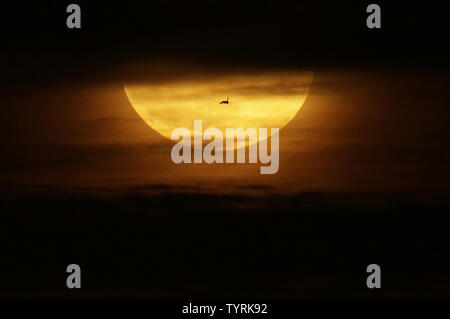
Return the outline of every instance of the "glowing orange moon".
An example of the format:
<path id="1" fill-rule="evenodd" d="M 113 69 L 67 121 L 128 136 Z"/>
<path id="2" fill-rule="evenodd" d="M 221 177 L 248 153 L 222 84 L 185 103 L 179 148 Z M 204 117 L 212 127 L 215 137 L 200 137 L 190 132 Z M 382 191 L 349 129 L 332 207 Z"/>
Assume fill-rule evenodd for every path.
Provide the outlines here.
<path id="1" fill-rule="evenodd" d="M 307 96 L 314 74 L 310 72 L 272 72 L 268 73 L 221 76 L 211 76 L 204 78 L 187 80 L 171 81 L 164 83 L 144 82 L 124 84 L 124 89 L 131 104 L 142 119 L 152 128 L 166 138 L 170 138 L 173 129 L 183 127 L 189 129 L 194 137 L 194 120 L 202 120 L 204 130 L 210 127 L 215 127 L 225 132 L 226 128 L 268 128 L 269 133 L 271 128 L 282 128 L 295 116 L 302 106 Z M 220 104 L 220 101 L 227 99 L 229 96 L 229 104 Z"/>

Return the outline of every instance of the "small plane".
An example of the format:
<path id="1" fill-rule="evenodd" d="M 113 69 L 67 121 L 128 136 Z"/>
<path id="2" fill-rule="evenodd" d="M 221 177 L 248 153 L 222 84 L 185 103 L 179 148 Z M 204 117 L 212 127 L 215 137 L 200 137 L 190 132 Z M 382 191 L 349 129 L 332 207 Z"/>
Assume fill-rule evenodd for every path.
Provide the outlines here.
<path id="1" fill-rule="evenodd" d="M 227 97 L 227 100 L 223 100 L 219 103 L 222 104 L 229 104 L 230 102 L 229 101 L 229 97 Z"/>

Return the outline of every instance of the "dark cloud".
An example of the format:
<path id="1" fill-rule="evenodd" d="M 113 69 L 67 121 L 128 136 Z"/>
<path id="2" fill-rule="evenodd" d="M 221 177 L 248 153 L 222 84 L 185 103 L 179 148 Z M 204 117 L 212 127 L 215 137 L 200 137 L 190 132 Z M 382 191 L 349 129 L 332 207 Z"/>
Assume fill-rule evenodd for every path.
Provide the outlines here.
<path id="1" fill-rule="evenodd" d="M 251 184 L 247 185 L 243 185 L 237 186 L 242 189 L 257 190 L 270 190 L 276 188 L 272 185 L 256 184 Z"/>
<path id="2" fill-rule="evenodd" d="M 5 4 L 2 25 L 4 46 L 2 64 L 2 86 L 46 85 L 56 83 L 97 80 L 104 82 L 121 79 L 119 68 L 130 61 L 156 61 L 164 59 L 194 65 L 224 66 L 235 71 L 247 67 L 264 68 L 269 66 L 286 68 L 303 67 L 325 68 L 374 67 L 407 68 L 411 66 L 440 69 L 448 67 L 448 50 L 441 36 L 448 28 L 444 9 L 435 11 L 433 6 L 425 7 L 409 6 L 406 13 L 403 4 L 387 1 L 377 2 L 383 9 L 383 30 L 369 30 L 364 23 L 365 5 L 346 4 L 329 1 L 304 1 L 294 4 L 270 1 L 253 5 L 245 5 L 240 2 L 226 1 L 213 4 L 201 1 L 188 7 L 181 1 L 176 1 L 169 6 L 165 3 L 147 3 L 130 1 L 121 6 L 108 6 L 100 2 L 83 3 L 83 28 L 79 30 L 68 30 L 65 24 L 66 3 L 49 3 L 29 4 L 27 10 L 14 3 Z"/>

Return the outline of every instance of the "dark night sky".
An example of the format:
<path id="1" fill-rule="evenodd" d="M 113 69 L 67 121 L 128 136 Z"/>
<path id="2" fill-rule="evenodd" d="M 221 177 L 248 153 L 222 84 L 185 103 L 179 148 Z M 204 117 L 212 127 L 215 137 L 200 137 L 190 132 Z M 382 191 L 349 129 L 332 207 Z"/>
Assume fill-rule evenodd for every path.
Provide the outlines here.
<path id="1" fill-rule="evenodd" d="M 406 67 L 410 66 L 441 69 L 448 67 L 448 51 L 445 40 L 448 29 L 445 17 L 445 9 L 441 3 L 428 2 L 419 6 L 407 1 L 381 1 L 383 29 L 379 30 L 368 30 L 365 25 L 367 2 L 298 1 L 294 3 L 275 1 L 242 2 L 238 1 L 145 1 L 114 4 L 104 1 L 79 2 L 82 8 L 82 30 L 68 30 L 65 25 L 65 8 L 69 2 L 59 1 L 41 1 L 30 4 L 7 5 L 3 7 L 2 28 L 3 79 L 8 83 L 19 82 L 72 79 L 88 72 L 96 76 L 111 76 L 111 69 L 125 60 L 165 58 L 195 60 L 204 63 L 223 63 L 236 66 L 242 64 L 284 66 L 317 67 Z"/>

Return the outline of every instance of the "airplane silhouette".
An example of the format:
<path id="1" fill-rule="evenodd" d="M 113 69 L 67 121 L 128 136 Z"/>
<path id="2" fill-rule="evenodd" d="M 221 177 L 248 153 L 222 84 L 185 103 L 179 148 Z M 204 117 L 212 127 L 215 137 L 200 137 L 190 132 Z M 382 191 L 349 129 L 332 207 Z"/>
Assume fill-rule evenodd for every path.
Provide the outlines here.
<path id="1" fill-rule="evenodd" d="M 223 100 L 219 103 L 222 104 L 229 104 L 229 97 L 227 97 L 227 100 Z"/>

